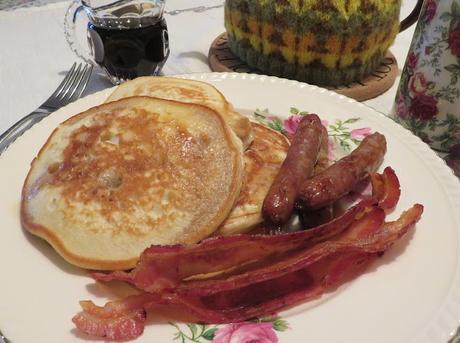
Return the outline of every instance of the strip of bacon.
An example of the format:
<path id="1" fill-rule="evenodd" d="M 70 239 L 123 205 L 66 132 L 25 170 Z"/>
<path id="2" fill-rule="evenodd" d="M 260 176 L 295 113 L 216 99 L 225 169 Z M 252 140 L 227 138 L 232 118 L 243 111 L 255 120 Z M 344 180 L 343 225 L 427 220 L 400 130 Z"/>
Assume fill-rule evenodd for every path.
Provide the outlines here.
<path id="1" fill-rule="evenodd" d="M 318 297 L 325 292 L 338 286 L 342 283 L 355 276 L 405 234 L 421 217 L 424 206 L 416 204 L 396 221 L 385 224 L 379 228 L 375 225 L 377 217 L 371 216 L 372 220 L 370 226 L 366 225 L 364 219 L 355 224 L 350 230 L 331 242 L 324 242 L 320 248 L 312 247 L 306 254 L 320 254 L 321 258 L 305 263 L 294 271 L 290 270 L 273 278 L 262 280 L 243 286 L 237 283 L 230 289 L 204 296 L 189 295 L 179 292 L 146 293 L 108 304 L 100 308 L 88 302 L 82 302 L 83 312 L 74 317 L 74 322 L 79 329 L 90 334 L 113 339 L 128 339 L 137 337 L 143 330 L 122 330 L 125 321 L 120 319 L 131 318 L 132 314 L 157 304 L 173 304 L 180 305 L 197 317 L 199 321 L 212 323 L 237 322 L 258 316 L 269 314 L 303 301 Z M 143 325 L 143 321 L 138 321 L 137 326 Z M 109 337 L 108 332 L 117 332 Z M 367 214 L 364 218 L 370 218 Z"/>
<path id="2" fill-rule="evenodd" d="M 146 319 L 146 312 L 144 308 L 149 306 L 149 298 L 154 297 L 157 299 L 154 295 L 147 294 L 142 298 L 137 298 L 135 302 L 133 298 L 127 298 L 122 301 L 109 302 L 103 307 L 99 307 L 95 305 L 90 301 L 81 301 L 80 304 L 84 311 L 74 316 L 72 320 L 78 329 L 89 335 L 99 337 L 103 337 L 109 340 L 128 340 L 139 336 L 143 333 Z"/>
<path id="3" fill-rule="evenodd" d="M 277 256 L 276 260 L 270 259 L 260 262 L 257 268 L 246 269 L 240 268 L 232 274 L 209 280 L 184 281 L 174 292 L 187 296 L 204 296 L 232 289 L 244 286 L 278 277 L 290 272 L 294 272 L 307 267 L 323 259 L 331 254 L 344 255 L 356 252 L 370 254 L 386 250 L 397 239 L 406 232 L 402 229 L 396 232 L 400 235 L 395 237 L 392 231 L 387 230 L 393 224 L 386 224 L 382 227 L 385 215 L 381 208 L 373 208 L 364 217 L 352 224 L 348 230 L 328 241 L 323 242 L 309 248 L 293 251 L 287 255 Z"/>
<path id="4" fill-rule="evenodd" d="M 373 196 L 379 200 L 379 206 L 387 212 L 391 211 L 395 207 L 399 200 L 401 191 L 400 190 L 400 184 L 398 179 L 394 171 L 391 167 L 386 167 L 382 174 L 375 173 L 371 173 L 370 175 L 372 186 L 372 192 Z"/>
<path id="5" fill-rule="evenodd" d="M 210 275 L 231 270 L 237 266 L 243 266 L 247 268 L 268 258 L 280 255 L 289 251 L 316 244 L 335 236 L 344 230 L 359 217 L 376 203 L 374 199 L 365 199 L 348 210 L 341 216 L 327 223 L 310 230 L 276 235 L 241 235 L 216 237 L 205 240 L 196 245 L 186 246 L 153 246 L 145 250 L 141 256 L 138 264 L 134 270 L 128 273 L 120 271 L 107 274 L 103 273 L 91 273 L 94 278 L 101 281 L 119 280 L 128 282 L 141 289 L 151 292 L 158 292 L 165 289 L 171 289 L 177 286 L 182 281 L 193 276 L 199 275 L 204 278 L 205 274 Z"/>
<path id="6" fill-rule="evenodd" d="M 175 292 L 181 294 L 189 296 L 201 296 L 208 295 L 232 289 L 236 286 L 241 287 L 251 284 L 272 279 L 304 268 L 322 259 L 333 252 L 340 253 L 346 253 L 350 250 L 354 249 L 357 241 L 382 227 L 385 217 L 383 210 L 379 208 L 373 208 L 360 219 L 355 222 L 343 233 L 327 241 L 315 245 L 311 247 L 307 247 L 300 249 L 294 249 L 282 255 L 276 256 L 276 259 L 270 258 L 261 260 L 256 264 L 249 267 L 244 266 L 237 268 L 229 273 L 221 275 L 217 278 L 211 279 L 187 281 L 183 281 L 175 290 Z M 358 250 L 362 247 L 358 246 Z"/>
<path id="7" fill-rule="evenodd" d="M 253 318 L 275 313 L 304 301 L 311 300 L 319 297 L 327 291 L 337 287 L 345 281 L 355 276 L 365 268 L 377 254 L 355 253 L 340 255 L 332 255 L 313 264 L 310 267 L 293 272 L 274 279 L 223 292 L 202 297 L 175 296 L 173 301 L 192 313 L 200 322 L 213 323 L 222 323 L 239 322 Z"/>
<path id="8" fill-rule="evenodd" d="M 420 218 L 423 211 L 423 206 L 417 204 L 401 216 L 399 220 L 386 224 L 370 237 L 366 236 L 352 249 L 347 253 L 332 251 L 322 259 L 306 268 L 284 276 L 261 283 L 252 284 L 246 287 L 236 289 L 197 299 L 193 297 L 176 299 L 189 309 L 200 321 L 213 323 L 232 322 L 237 322 L 274 312 L 306 300 L 317 297 L 326 291 L 338 287 L 341 282 L 353 277 L 390 247 L 410 229 Z M 280 292 L 286 289 L 285 293 L 273 293 L 275 289 Z"/>
<path id="9" fill-rule="evenodd" d="M 130 317 L 128 310 L 125 315 L 112 313 L 109 305 L 124 306 L 130 308 L 137 306 L 140 312 L 157 304 L 171 304 L 178 305 L 196 317 L 197 321 L 209 323 L 223 323 L 238 322 L 265 314 L 272 314 L 278 310 L 300 302 L 316 298 L 332 287 L 336 287 L 344 280 L 362 270 L 369 260 L 369 255 L 343 255 L 340 260 L 321 261 L 307 269 L 297 271 L 275 279 L 205 297 L 186 296 L 174 293 L 163 293 L 160 298 L 155 294 L 145 293 L 109 303 L 103 307 L 99 307 L 91 303 L 91 308 L 84 306 L 82 311 L 74 317 L 73 321 L 78 329 L 90 335 L 113 340 L 127 340 L 137 338 L 143 331 L 123 331 L 123 325 L 120 318 L 126 319 Z M 107 332 L 116 332 L 121 334 L 108 336 Z"/>

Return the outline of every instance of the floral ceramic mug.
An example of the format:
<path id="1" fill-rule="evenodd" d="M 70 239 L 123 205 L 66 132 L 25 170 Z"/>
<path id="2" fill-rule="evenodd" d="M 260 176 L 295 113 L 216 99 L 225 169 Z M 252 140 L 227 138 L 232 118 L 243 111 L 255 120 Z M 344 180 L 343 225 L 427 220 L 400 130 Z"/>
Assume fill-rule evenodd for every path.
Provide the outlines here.
<path id="1" fill-rule="evenodd" d="M 460 0 L 425 0 L 423 6 L 402 74 L 392 113 L 394 119 L 412 131 L 433 148 L 439 151 L 448 151 L 454 146 L 460 143 Z"/>

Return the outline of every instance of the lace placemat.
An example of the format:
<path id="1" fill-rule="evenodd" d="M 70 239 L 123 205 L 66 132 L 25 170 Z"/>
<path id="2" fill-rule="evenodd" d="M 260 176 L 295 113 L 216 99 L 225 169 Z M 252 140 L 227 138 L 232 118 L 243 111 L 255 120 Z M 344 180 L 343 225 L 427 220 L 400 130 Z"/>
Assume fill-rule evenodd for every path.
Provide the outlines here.
<path id="1" fill-rule="evenodd" d="M 0 10 L 7 11 L 13 10 L 21 8 L 39 7 L 48 5 L 53 3 L 68 2 L 67 0 L 2 0 L 0 3 Z M 175 15 L 185 12 L 194 12 L 198 13 L 207 11 L 208 10 L 223 7 L 223 3 L 211 6 L 199 6 L 180 9 L 168 10 L 166 5 L 166 14 Z"/>
<path id="2" fill-rule="evenodd" d="M 36 7 L 45 6 L 49 4 L 62 2 L 66 2 L 66 0 L 4 0 L 0 1 L 0 11 L 7 11 L 14 10 L 19 8 Z"/>

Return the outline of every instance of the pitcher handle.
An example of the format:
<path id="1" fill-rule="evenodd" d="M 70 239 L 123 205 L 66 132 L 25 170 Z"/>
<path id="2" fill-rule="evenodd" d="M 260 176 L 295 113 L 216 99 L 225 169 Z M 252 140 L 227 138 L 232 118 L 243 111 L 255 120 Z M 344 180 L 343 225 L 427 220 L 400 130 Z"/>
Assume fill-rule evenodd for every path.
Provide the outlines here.
<path id="1" fill-rule="evenodd" d="M 84 49 L 82 47 L 78 41 L 76 33 L 76 23 L 77 19 L 81 12 L 84 8 L 80 0 L 73 0 L 69 6 L 66 12 L 64 20 L 64 31 L 65 37 L 69 46 L 73 52 L 87 63 L 92 65 L 96 65 L 93 59 L 88 52 Z"/>
<path id="2" fill-rule="evenodd" d="M 401 21 L 400 26 L 400 32 L 404 31 L 415 23 L 416 23 L 420 15 L 424 0 L 418 0 L 416 4 L 416 5 L 412 11 L 405 19 Z"/>

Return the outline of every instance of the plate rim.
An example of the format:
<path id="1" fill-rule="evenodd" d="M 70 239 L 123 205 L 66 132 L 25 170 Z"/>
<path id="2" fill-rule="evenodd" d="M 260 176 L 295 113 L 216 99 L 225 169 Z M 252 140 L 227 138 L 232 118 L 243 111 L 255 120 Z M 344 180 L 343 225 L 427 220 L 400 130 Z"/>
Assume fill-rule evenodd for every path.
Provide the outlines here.
<path id="1" fill-rule="evenodd" d="M 410 151 L 425 158 L 425 164 L 440 184 L 447 195 L 453 207 L 453 216 L 457 229 L 457 234 L 460 233 L 460 215 L 455 213 L 455 208 L 460 208 L 460 182 L 451 169 L 442 158 L 416 135 L 393 120 L 382 112 L 348 97 L 317 86 L 293 80 L 272 76 L 245 73 L 223 72 L 210 72 L 208 73 L 197 73 L 173 75 L 167 76 L 204 81 L 220 81 L 228 79 L 233 80 L 266 82 L 277 83 L 310 91 L 320 91 L 338 99 L 338 101 L 345 101 L 355 106 L 363 107 L 373 115 L 377 116 L 380 121 L 402 139 Z M 457 332 L 460 321 L 460 258 L 457 257 L 455 273 L 452 277 L 452 282 L 443 302 L 439 304 L 438 313 L 434 313 L 427 327 L 415 337 L 414 341 L 423 341 L 430 342 L 435 338 L 442 339 L 446 341 L 451 340 Z M 71 111 L 85 100 L 92 103 L 99 98 L 104 99 L 118 86 L 114 86 L 99 91 L 79 99 L 55 112 Z M 35 125 L 27 131 L 0 154 L 0 163 L 18 141 L 26 139 L 34 131 L 45 125 L 53 113 L 51 115 Z"/>

